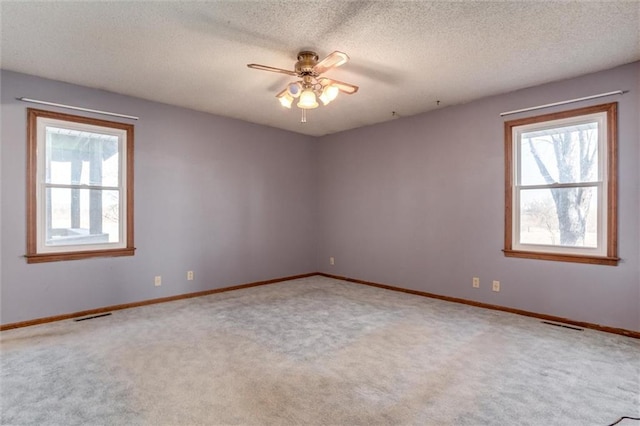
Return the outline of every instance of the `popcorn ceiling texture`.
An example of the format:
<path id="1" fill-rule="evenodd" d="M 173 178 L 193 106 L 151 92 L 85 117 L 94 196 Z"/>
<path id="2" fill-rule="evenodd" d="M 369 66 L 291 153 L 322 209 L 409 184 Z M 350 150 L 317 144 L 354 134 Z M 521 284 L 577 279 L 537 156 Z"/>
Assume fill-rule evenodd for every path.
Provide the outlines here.
<path id="1" fill-rule="evenodd" d="M 602 70 L 640 59 L 640 2 L 489 2 L 327 1 L 111 2 L 1 2 L 2 68 L 148 99 L 317 136 L 393 119 L 392 110 L 401 117 L 424 112 L 445 106 Z M 298 50 L 313 49 L 322 57 L 334 50 L 344 51 L 352 58 L 348 64 L 325 75 L 361 86 L 358 93 L 351 96 L 341 95 L 331 106 L 310 111 L 307 124 L 300 124 L 299 109 L 281 110 L 274 96 L 292 79 L 287 76 L 247 69 L 246 63 L 258 63 L 292 70 Z"/>

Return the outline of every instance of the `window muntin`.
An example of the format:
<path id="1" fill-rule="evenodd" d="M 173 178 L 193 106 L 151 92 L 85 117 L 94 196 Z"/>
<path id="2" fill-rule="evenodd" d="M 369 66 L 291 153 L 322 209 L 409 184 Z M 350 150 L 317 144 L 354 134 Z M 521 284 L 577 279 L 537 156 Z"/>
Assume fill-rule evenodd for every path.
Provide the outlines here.
<path id="1" fill-rule="evenodd" d="M 617 260 L 616 246 L 615 151 L 615 103 L 600 106 L 506 122 L 505 127 L 506 166 L 505 252 L 507 256 L 526 257 L 594 263 L 616 264 Z"/>
<path id="2" fill-rule="evenodd" d="M 85 257 L 133 255 L 133 202 L 132 183 L 133 125 L 29 109 L 29 141 L 27 258 L 30 263 L 54 260 L 76 259 Z"/>

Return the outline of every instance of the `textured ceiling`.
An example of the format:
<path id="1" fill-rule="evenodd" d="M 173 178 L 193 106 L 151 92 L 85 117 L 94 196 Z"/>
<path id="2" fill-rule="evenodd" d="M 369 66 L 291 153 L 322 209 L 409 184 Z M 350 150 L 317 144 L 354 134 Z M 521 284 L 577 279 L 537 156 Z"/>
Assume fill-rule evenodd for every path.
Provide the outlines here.
<path id="1" fill-rule="evenodd" d="M 224 1 L 206 2 L 182 1 L 14 2 L 2 0 L 1 4 L 1 64 L 2 68 L 190 108 L 311 135 L 321 135 L 394 119 L 393 110 L 401 117 L 512 90 L 602 70 L 640 59 L 640 2 L 532 1 L 503 2 L 349 1 Z M 352 58 L 345 66 L 326 72 L 326 76 L 361 86 L 357 95 L 340 95 L 332 104 L 310 111 L 307 123 L 300 123 L 300 109 L 282 109 L 274 96 L 294 77 L 248 69 L 246 63 L 258 63 L 292 70 L 298 50 L 313 49 L 322 57 L 334 50 L 344 51 Z M 136 115 L 137 111 L 116 111 Z"/>

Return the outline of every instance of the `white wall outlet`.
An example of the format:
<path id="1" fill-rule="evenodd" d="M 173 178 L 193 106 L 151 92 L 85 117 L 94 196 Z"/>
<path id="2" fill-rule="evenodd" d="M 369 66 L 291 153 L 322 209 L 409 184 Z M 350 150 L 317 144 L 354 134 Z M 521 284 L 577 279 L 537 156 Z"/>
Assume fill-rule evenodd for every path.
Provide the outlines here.
<path id="1" fill-rule="evenodd" d="M 162 282 L 161 276 L 155 276 L 154 282 L 155 286 L 161 286 Z"/>
<path id="2" fill-rule="evenodd" d="M 329 260 L 329 264 L 331 265 L 335 265 L 335 259 L 334 257 L 330 257 Z"/>
<path id="3" fill-rule="evenodd" d="M 187 280 L 193 280 L 194 278 L 194 272 L 192 271 L 187 271 Z"/>
<path id="4" fill-rule="evenodd" d="M 494 280 L 492 284 L 492 290 L 495 292 L 499 292 L 500 290 L 500 281 Z"/>
<path id="5" fill-rule="evenodd" d="M 479 288 L 480 286 L 480 281 L 479 277 L 473 277 L 472 282 L 472 286 L 475 288 Z"/>

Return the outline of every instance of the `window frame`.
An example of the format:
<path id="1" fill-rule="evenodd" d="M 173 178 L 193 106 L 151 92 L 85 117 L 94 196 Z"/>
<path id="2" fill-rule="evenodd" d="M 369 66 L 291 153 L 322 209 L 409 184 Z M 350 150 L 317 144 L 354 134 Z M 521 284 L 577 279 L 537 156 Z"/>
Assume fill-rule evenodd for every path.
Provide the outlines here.
<path id="1" fill-rule="evenodd" d="M 27 224 L 26 259 L 28 263 L 35 263 L 92 258 L 99 257 L 128 256 L 134 255 L 134 187 L 133 182 L 134 126 L 130 124 L 103 120 L 57 112 L 27 108 L 27 208 L 26 212 Z M 39 195 L 45 185 L 43 180 L 45 164 L 45 151 L 39 149 L 39 124 L 44 121 L 57 120 L 69 123 L 69 129 L 78 126 L 96 126 L 113 130 L 124 135 L 123 146 L 119 156 L 120 168 L 123 182 L 119 182 L 118 188 L 122 188 L 121 205 L 125 210 L 121 217 L 119 232 L 122 241 L 114 248 L 103 245 L 96 245 L 94 249 L 79 245 L 71 246 L 62 246 L 42 250 L 45 231 L 42 227 L 40 219 L 46 204 Z"/>
<path id="2" fill-rule="evenodd" d="M 616 266 L 620 260 L 617 253 L 617 116 L 617 102 L 603 104 L 507 121 L 504 124 L 505 157 L 505 237 L 503 253 L 507 257 L 525 258 Z M 606 132 L 606 139 L 602 154 L 606 155 L 603 164 L 604 172 L 602 176 L 606 200 L 599 200 L 598 214 L 605 213 L 607 218 L 598 217 L 604 222 L 599 229 L 604 228 L 605 236 L 598 236 L 598 244 L 605 243 L 601 254 L 593 254 L 594 250 L 577 248 L 573 251 L 559 245 L 555 251 L 550 245 L 551 250 L 542 249 L 543 245 L 531 245 L 532 249 L 528 250 L 522 250 L 526 245 L 516 243 L 520 231 L 513 227 L 520 222 L 516 217 L 519 212 L 519 207 L 515 203 L 519 200 L 515 193 L 517 180 L 516 173 L 520 165 L 519 150 L 514 146 L 521 141 L 513 137 L 517 129 L 529 125 L 568 119 L 572 119 L 605 112 Z"/>

